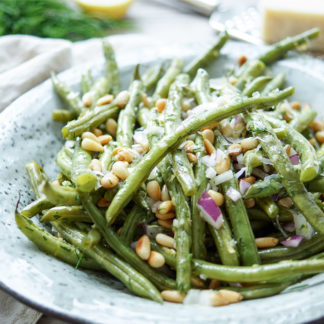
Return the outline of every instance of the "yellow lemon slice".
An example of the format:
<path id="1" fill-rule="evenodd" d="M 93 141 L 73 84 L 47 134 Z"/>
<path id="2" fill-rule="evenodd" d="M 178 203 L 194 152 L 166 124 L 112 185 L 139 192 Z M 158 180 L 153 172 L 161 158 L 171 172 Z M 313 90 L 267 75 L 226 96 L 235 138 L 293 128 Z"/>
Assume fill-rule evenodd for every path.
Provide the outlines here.
<path id="1" fill-rule="evenodd" d="M 116 19 L 122 19 L 125 15 L 129 6 L 134 0 L 75 0 L 76 3 L 83 8 L 84 11 L 94 15 L 105 16 Z"/>

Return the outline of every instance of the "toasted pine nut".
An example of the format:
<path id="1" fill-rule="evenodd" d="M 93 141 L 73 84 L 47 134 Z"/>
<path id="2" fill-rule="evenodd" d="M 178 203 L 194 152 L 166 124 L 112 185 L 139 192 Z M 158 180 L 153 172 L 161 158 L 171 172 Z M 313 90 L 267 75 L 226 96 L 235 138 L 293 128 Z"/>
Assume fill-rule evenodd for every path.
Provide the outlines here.
<path id="1" fill-rule="evenodd" d="M 146 186 L 146 189 L 149 196 L 156 201 L 160 201 L 161 199 L 161 189 L 159 183 L 155 180 L 148 182 Z"/>
<path id="2" fill-rule="evenodd" d="M 228 81 L 231 85 L 235 85 L 238 81 L 238 79 L 236 77 L 232 76 L 230 76 L 228 80 Z"/>
<path id="3" fill-rule="evenodd" d="M 255 202 L 256 203 L 254 198 L 248 198 L 250 199 L 246 199 L 245 198 L 244 203 L 247 209 L 248 208 L 253 208 L 255 206 Z"/>
<path id="4" fill-rule="evenodd" d="M 108 143 L 112 140 L 112 137 L 109 135 L 102 135 L 98 137 L 98 142 L 99 140 L 100 144 L 104 145 Z"/>
<path id="5" fill-rule="evenodd" d="M 211 304 L 214 306 L 220 306 L 227 305 L 229 304 L 238 302 L 242 300 L 242 295 L 239 293 L 234 291 L 222 289 L 217 292 L 213 293 L 211 297 Z"/>
<path id="6" fill-rule="evenodd" d="M 188 153 L 192 153 L 194 150 L 195 145 L 193 141 L 189 140 L 185 142 L 184 147 L 185 151 Z"/>
<path id="7" fill-rule="evenodd" d="M 142 142 L 144 143 L 140 143 L 140 144 L 143 148 L 145 152 L 148 152 L 150 149 L 149 143 L 147 142 Z"/>
<path id="8" fill-rule="evenodd" d="M 106 95 L 98 99 L 96 105 L 99 106 L 106 105 L 112 102 L 114 98 L 114 96 L 109 94 L 107 95 Z"/>
<path id="9" fill-rule="evenodd" d="M 116 232 L 119 236 L 123 228 L 123 226 L 122 226 L 118 228 Z"/>
<path id="10" fill-rule="evenodd" d="M 259 248 L 270 248 L 274 247 L 278 244 L 279 240 L 277 238 L 273 237 L 260 237 L 255 239 L 256 246 Z"/>
<path id="11" fill-rule="evenodd" d="M 221 283 L 219 280 L 214 279 L 213 278 L 210 282 L 208 289 L 214 289 L 220 287 Z"/>
<path id="12" fill-rule="evenodd" d="M 284 146 L 284 148 L 288 156 L 290 156 L 291 146 L 288 144 Z"/>
<path id="13" fill-rule="evenodd" d="M 293 109 L 296 110 L 300 110 L 301 106 L 301 103 L 297 101 L 293 101 L 295 102 L 291 102 L 291 104 L 290 104 Z"/>
<path id="14" fill-rule="evenodd" d="M 289 197 L 284 197 L 286 198 L 282 198 L 278 200 L 278 205 L 288 208 L 292 208 L 291 207 L 293 203 L 291 198 Z"/>
<path id="15" fill-rule="evenodd" d="M 246 138 L 241 141 L 241 145 L 244 152 L 245 152 L 252 149 L 256 148 L 258 146 L 258 142 L 259 143 L 257 138 L 249 137 L 250 138 Z"/>
<path id="16" fill-rule="evenodd" d="M 222 126 L 221 131 L 223 135 L 227 137 L 231 137 L 233 134 L 233 130 L 229 122 L 227 121 L 223 123 L 222 122 Z"/>
<path id="17" fill-rule="evenodd" d="M 161 214 L 165 214 L 170 212 L 173 208 L 173 202 L 170 200 L 166 201 L 164 201 L 160 204 L 158 208 L 158 212 Z"/>
<path id="18" fill-rule="evenodd" d="M 117 186 L 119 182 L 119 180 L 117 176 L 110 172 L 110 173 L 105 174 L 103 178 L 101 180 L 101 184 L 103 188 L 108 189 L 113 188 Z"/>
<path id="19" fill-rule="evenodd" d="M 118 147 L 112 150 L 114 151 L 113 152 L 112 151 L 113 155 L 117 155 L 119 152 L 123 150 L 121 147 Z"/>
<path id="20" fill-rule="evenodd" d="M 162 188 L 161 195 L 161 199 L 162 201 L 166 201 L 171 199 L 166 185 L 164 184 Z"/>
<path id="21" fill-rule="evenodd" d="M 97 136 L 91 132 L 86 131 L 88 132 L 83 132 L 81 136 L 82 140 L 83 139 L 87 138 L 97 142 L 99 143 Z"/>
<path id="22" fill-rule="evenodd" d="M 193 165 L 197 164 L 198 160 L 196 155 L 193 153 L 187 153 L 188 160 L 193 164 L 195 164 Z"/>
<path id="23" fill-rule="evenodd" d="M 88 138 L 84 138 L 82 141 L 81 146 L 84 150 L 96 152 L 102 152 L 104 149 L 102 145 L 96 141 L 93 140 Z"/>
<path id="24" fill-rule="evenodd" d="M 107 133 L 108 133 L 114 137 L 116 137 L 117 126 L 117 122 L 114 119 L 110 118 L 106 121 L 105 126 Z"/>
<path id="25" fill-rule="evenodd" d="M 105 208 L 109 206 L 110 205 L 110 201 L 109 203 L 105 198 L 102 198 L 97 202 L 97 206 L 103 208 Z"/>
<path id="26" fill-rule="evenodd" d="M 124 180 L 129 176 L 128 163 L 126 162 L 118 161 L 114 163 L 112 167 L 112 171 L 116 176 L 122 180 Z"/>
<path id="27" fill-rule="evenodd" d="M 163 227 L 168 229 L 172 229 L 173 220 L 171 219 L 161 220 L 163 219 L 158 219 L 158 224 Z"/>
<path id="28" fill-rule="evenodd" d="M 240 67 L 247 61 L 247 57 L 245 55 L 241 55 L 243 56 L 240 56 L 238 60 L 238 64 Z"/>
<path id="29" fill-rule="evenodd" d="M 149 265 L 154 268 L 158 268 L 162 267 L 165 263 L 165 259 L 163 255 L 160 253 L 155 251 L 151 251 L 150 255 L 149 256 L 148 260 L 147 260 Z"/>
<path id="30" fill-rule="evenodd" d="M 88 92 L 84 94 L 82 98 L 82 102 L 85 108 L 86 107 L 91 107 L 92 103 L 92 93 L 90 92 Z"/>
<path id="31" fill-rule="evenodd" d="M 310 123 L 309 127 L 315 131 L 316 132 L 324 130 L 324 123 L 322 122 L 316 121 L 314 121 Z"/>
<path id="32" fill-rule="evenodd" d="M 215 148 L 211 142 L 207 139 L 204 139 L 204 146 L 206 150 L 207 154 L 211 155 L 215 150 Z"/>
<path id="33" fill-rule="evenodd" d="M 190 281 L 191 285 L 197 288 L 204 288 L 205 286 L 205 284 L 203 280 L 196 276 L 191 276 Z"/>
<path id="34" fill-rule="evenodd" d="M 150 256 L 151 252 L 151 245 L 150 240 L 148 236 L 144 234 L 137 242 L 136 245 L 136 254 L 143 260 L 148 260 Z"/>
<path id="35" fill-rule="evenodd" d="M 142 101 L 145 107 L 149 107 L 150 106 L 150 102 L 148 98 L 145 94 L 142 94 Z"/>
<path id="36" fill-rule="evenodd" d="M 94 135 L 96 135 L 98 137 L 102 135 L 103 133 L 101 129 L 97 128 L 96 127 L 93 131 Z"/>
<path id="37" fill-rule="evenodd" d="M 316 132 L 315 136 L 318 142 L 323 143 L 324 143 L 324 131 L 318 131 L 320 132 Z"/>
<path id="38" fill-rule="evenodd" d="M 157 243 L 165 247 L 172 248 L 176 247 L 175 246 L 175 239 L 165 234 L 161 233 L 160 233 L 158 234 L 157 234 L 155 239 Z"/>
<path id="39" fill-rule="evenodd" d="M 212 143 L 213 145 L 215 138 L 214 132 L 210 129 L 204 129 L 206 130 L 202 131 L 202 134 L 203 138 L 209 140 L 211 144 Z"/>
<path id="40" fill-rule="evenodd" d="M 223 194 L 220 193 L 213 190 L 208 190 L 208 194 L 212 197 L 213 201 L 215 202 L 217 206 L 222 206 L 224 202 L 224 198 Z"/>
<path id="41" fill-rule="evenodd" d="M 119 108 L 124 108 L 127 104 L 129 100 L 130 96 L 130 93 L 126 90 L 122 91 L 116 96 L 115 102 L 116 104 Z"/>
<path id="42" fill-rule="evenodd" d="M 115 161 L 125 161 L 129 163 L 132 162 L 133 158 L 133 152 L 128 149 L 120 148 L 118 152 L 115 156 Z"/>
<path id="43" fill-rule="evenodd" d="M 161 292 L 161 294 L 162 298 L 166 301 L 176 303 L 182 303 L 186 295 L 186 294 L 176 290 L 165 290 Z"/>
<path id="44" fill-rule="evenodd" d="M 256 179 L 254 176 L 250 176 L 248 177 L 244 177 L 240 180 L 243 180 L 251 184 L 251 185 L 255 183 Z"/>
<path id="45" fill-rule="evenodd" d="M 309 138 L 309 143 L 313 146 L 315 146 L 316 142 L 315 138 L 311 138 L 310 140 Z"/>
<path id="46" fill-rule="evenodd" d="M 225 158 L 218 163 L 216 164 L 215 169 L 218 174 L 221 174 L 230 169 L 230 158 L 227 154 L 225 157 Z"/>
<path id="47" fill-rule="evenodd" d="M 283 117 L 285 120 L 285 121 L 289 123 L 293 118 L 289 112 L 285 112 L 287 113 L 284 113 Z"/>
<path id="48" fill-rule="evenodd" d="M 207 129 L 211 129 L 211 130 L 215 128 L 219 125 L 219 122 L 216 122 L 216 123 L 206 126 L 201 129 L 201 133 L 202 132 Z"/>
<path id="49" fill-rule="evenodd" d="M 91 170 L 96 171 L 102 172 L 102 168 L 101 161 L 98 160 L 98 159 L 93 159 L 90 163 L 90 165 L 89 166 Z"/>
<path id="50" fill-rule="evenodd" d="M 165 214 L 161 214 L 157 212 L 156 215 L 156 217 L 160 220 L 167 220 L 175 218 L 175 216 L 176 216 L 174 212 L 170 212 Z"/>
<path id="51" fill-rule="evenodd" d="M 157 110 L 159 113 L 163 112 L 164 108 L 165 109 L 167 101 L 167 99 L 166 99 L 160 98 L 162 99 L 158 99 L 155 105 L 157 109 Z"/>
<path id="52" fill-rule="evenodd" d="M 240 154 L 241 152 L 242 154 L 242 147 L 241 145 L 237 143 L 238 144 L 232 144 L 228 147 L 228 151 L 230 156 L 236 156 Z"/>

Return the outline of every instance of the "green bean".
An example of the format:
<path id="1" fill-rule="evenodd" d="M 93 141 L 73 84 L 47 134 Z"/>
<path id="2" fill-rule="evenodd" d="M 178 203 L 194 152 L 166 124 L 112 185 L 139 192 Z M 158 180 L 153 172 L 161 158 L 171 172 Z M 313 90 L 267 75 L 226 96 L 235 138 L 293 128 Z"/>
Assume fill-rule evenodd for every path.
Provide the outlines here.
<path id="1" fill-rule="evenodd" d="M 82 256 L 79 250 L 72 245 L 54 236 L 48 232 L 36 225 L 28 218 L 20 214 L 16 210 L 15 215 L 15 220 L 18 227 L 22 232 L 30 240 L 38 247 L 42 250 L 51 255 L 65 262 L 74 266 L 78 264 L 82 267 L 89 269 L 100 270 L 101 268 L 98 263 L 91 259 L 86 256 Z"/>
<path id="2" fill-rule="evenodd" d="M 149 120 L 151 119 L 151 113 L 150 109 L 144 106 L 145 105 L 140 105 L 139 110 L 137 116 L 137 120 L 141 127 L 147 128 Z"/>
<path id="3" fill-rule="evenodd" d="M 135 167 L 132 172 L 125 181 L 122 187 L 115 196 L 106 213 L 106 217 L 108 225 L 112 224 L 120 212 L 131 199 L 134 194 L 141 185 L 147 178 L 154 167 L 171 151 L 178 147 L 188 135 L 193 133 L 199 130 L 203 127 L 214 122 L 219 121 L 230 116 L 235 115 L 248 109 L 270 107 L 275 103 L 280 101 L 292 95 L 294 91 L 292 87 L 287 89 L 273 94 L 267 97 L 240 99 L 234 103 L 219 107 L 218 103 L 208 104 L 210 109 L 203 109 L 193 114 L 181 123 L 173 133 L 165 135 L 164 138 L 154 145 L 151 149 Z M 214 110 L 212 105 L 215 104 Z"/>
<path id="4" fill-rule="evenodd" d="M 84 107 L 78 93 L 74 92 L 69 86 L 62 81 L 58 79 L 56 75 L 53 73 L 51 73 L 51 77 L 52 83 L 56 91 L 62 100 L 78 115 L 81 113 Z"/>
<path id="5" fill-rule="evenodd" d="M 244 198 L 263 198 L 271 196 L 271 195 L 279 193 L 283 187 L 279 179 L 278 175 L 273 175 L 267 177 L 263 180 L 258 181 L 251 185 L 247 190 L 244 196 Z"/>
<path id="6" fill-rule="evenodd" d="M 129 90 L 130 92 L 130 98 L 126 106 L 120 113 L 118 119 L 118 123 L 116 139 L 117 139 L 118 146 L 127 147 L 131 147 L 133 142 L 133 135 L 135 124 L 137 112 L 137 108 L 141 100 L 142 95 L 143 85 L 141 81 L 136 80 L 132 82 Z"/>
<path id="7" fill-rule="evenodd" d="M 76 186 L 77 190 L 84 192 L 89 192 L 93 191 L 97 183 L 97 178 L 94 173 L 90 170 L 89 166 L 91 162 L 92 158 L 91 154 L 83 149 L 80 144 L 80 141 L 77 141 L 72 158 L 71 180 Z"/>
<path id="8" fill-rule="evenodd" d="M 263 165 L 262 157 L 263 159 L 263 157 L 261 152 L 257 149 L 247 151 L 244 155 L 244 163 L 246 167 L 246 176 L 250 176 L 252 174 L 253 168 Z"/>
<path id="9" fill-rule="evenodd" d="M 38 214 L 44 210 L 45 210 L 52 207 L 54 205 L 45 197 L 41 197 L 34 201 L 29 204 L 30 205 L 25 206 L 21 212 L 22 215 L 30 218 Z"/>
<path id="10" fill-rule="evenodd" d="M 291 144 L 298 153 L 301 161 L 301 167 L 300 180 L 303 182 L 307 182 L 312 180 L 318 175 L 319 171 L 319 163 L 318 163 L 315 150 L 306 138 L 296 130 L 294 129 L 288 124 L 284 121 L 278 120 L 267 115 L 265 118 L 272 126 L 277 126 L 279 125 L 288 129 L 288 134 L 286 138 L 285 137 L 285 142 Z"/>
<path id="11" fill-rule="evenodd" d="M 96 245 L 100 243 L 101 239 L 101 235 L 99 231 L 94 226 L 88 231 L 86 235 L 82 240 L 81 245 L 85 248 L 92 248 Z"/>
<path id="12" fill-rule="evenodd" d="M 91 220 L 87 214 L 81 206 L 57 206 L 59 207 L 54 207 L 49 209 L 43 213 L 43 215 L 40 220 L 42 222 L 47 222 L 56 221 L 67 220 L 72 222 L 76 221 L 83 222 L 91 222 Z"/>
<path id="13" fill-rule="evenodd" d="M 273 198 L 268 197 L 265 197 L 261 198 L 256 198 L 256 202 L 259 207 L 268 215 L 270 219 L 274 220 L 277 216 L 279 212 L 279 208 L 278 207 L 272 199 Z"/>
<path id="14" fill-rule="evenodd" d="M 283 72 L 278 74 L 265 86 L 266 87 L 262 90 L 261 95 L 266 95 L 273 91 L 273 90 L 280 89 L 282 85 L 283 85 L 285 80 L 286 74 L 287 73 Z"/>
<path id="15" fill-rule="evenodd" d="M 119 73 L 114 51 L 111 45 L 108 40 L 104 39 L 102 43 L 104 56 L 105 58 L 106 69 L 105 76 L 109 83 L 109 88 L 111 93 L 115 96 L 120 92 L 120 80 Z"/>
<path id="16" fill-rule="evenodd" d="M 100 212 L 92 202 L 90 198 L 84 197 L 83 196 L 82 201 L 83 206 L 88 213 L 90 217 L 96 225 L 105 240 L 110 247 L 119 255 L 138 271 L 140 271 L 143 275 L 148 277 L 159 289 L 175 289 L 176 285 L 174 281 L 163 274 L 154 270 L 146 263 L 141 260 L 133 251 L 130 247 L 126 246 L 115 232 L 109 227 L 107 225 L 104 218 Z"/>
<path id="17" fill-rule="evenodd" d="M 197 73 L 194 79 L 191 84 L 191 86 L 195 94 L 196 101 L 200 104 L 206 103 L 211 101 L 209 78 L 209 77 L 208 73 L 203 69 L 198 69 Z"/>
<path id="18" fill-rule="evenodd" d="M 317 158 L 319 162 L 321 170 L 322 173 L 324 170 L 324 145 L 323 143 L 317 152 Z"/>
<path id="19" fill-rule="evenodd" d="M 284 139 L 288 134 L 288 129 L 283 127 L 279 128 L 274 128 L 273 130 L 276 135 L 280 140 L 284 140 Z"/>
<path id="20" fill-rule="evenodd" d="M 56 222 L 54 222 L 55 228 L 69 241 L 85 253 L 95 260 L 107 271 L 122 282 L 131 291 L 140 296 L 152 299 L 159 302 L 163 302 L 158 290 L 153 286 L 151 282 L 125 262 L 108 250 L 99 245 L 98 244 L 92 247 L 84 246 L 82 243 L 86 236 L 83 233 L 69 225 Z"/>
<path id="21" fill-rule="evenodd" d="M 235 85 L 239 90 L 243 90 L 246 84 L 261 74 L 265 67 L 264 63 L 262 61 L 258 60 L 252 60 L 247 62 L 242 66 L 238 72 L 238 80 L 236 84 Z"/>
<path id="22" fill-rule="evenodd" d="M 249 84 L 247 84 L 242 92 L 242 95 L 250 97 L 251 96 L 256 92 L 261 92 L 261 91 L 270 80 L 272 80 L 272 78 L 267 76 L 260 76 L 251 81 Z"/>
<path id="23" fill-rule="evenodd" d="M 219 37 L 215 43 L 203 53 L 199 56 L 198 56 L 194 59 L 185 67 L 184 71 L 190 75 L 192 77 L 195 75 L 198 69 L 204 67 L 213 61 L 218 57 L 219 57 L 221 48 L 224 46 L 227 41 L 229 37 L 229 36 L 226 31 L 222 33 L 221 33 Z"/>
<path id="24" fill-rule="evenodd" d="M 52 111 L 52 119 L 55 121 L 61 122 L 65 122 L 65 123 L 74 119 L 77 115 L 74 111 L 72 111 L 64 109 L 56 109 Z"/>
<path id="25" fill-rule="evenodd" d="M 177 75 L 181 73 L 183 64 L 182 59 L 178 58 L 174 58 L 172 61 L 170 66 L 163 77 L 158 82 L 155 90 L 152 97 L 152 104 L 154 105 L 158 99 L 162 98 L 166 98 L 168 96 L 169 88 L 170 86 L 177 76 Z"/>
<path id="26" fill-rule="evenodd" d="M 148 91 L 156 85 L 161 76 L 162 72 L 162 64 L 157 64 L 159 65 L 155 65 L 147 70 L 142 76 L 142 80 L 144 87 L 145 90 Z"/>
<path id="27" fill-rule="evenodd" d="M 290 126 L 299 132 L 302 133 L 316 117 L 317 116 L 317 112 L 309 108 L 308 109 L 304 108 L 297 116 L 297 117 L 292 120 L 289 124 Z"/>
<path id="28" fill-rule="evenodd" d="M 176 268 L 176 258 L 174 254 L 172 253 L 175 253 L 173 249 L 162 247 L 154 241 L 151 241 L 151 248 L 156 251 L 160 253 L 164 256 L 166 264 L 167 264 L 173 268 Z"/>
<path id="29" fill-rule="evenodd" d="M 104 122 L 109 118 L 112 118 L 116 117 L 120 109 L 116 106 L 115 101 L 111 103 L 106 105 L 95 107 L 94 109 L 88 110 L 77 119 L 69 122 L 62 129 L 62 134 L 65 139 L 73 139 L 81 135 L 83 132 L 91 130 L 97 127 Z"/>
<path id="30" fill-rule="evenodd" d="M 284 222 L 286 222 L 293 221 L 293 213 L 291 209 L 286 208 L 282 206 L 279 206 L 279 221 Z"/>
<path id="31" fill-rule="evenodd" d="M 94 82 L 92 77 L 91 70 L 86 71 L 88 72 L 82 74 L 81 79 L 81 90 L 82 94 L 84 94 L 90 91 L 91 87 L 92 87 Z"/>
<path id="32" fill-rule="evenodd" d="M 300 180 L 297 172 L 291 163 L 287 155 L 280 142 L 273 133 L 270 126 L 260 114 L 249 114 L 249 121 L 247 125 L 248 129 L 256 136 L 258 136 L 262 148 L 273 164 L 279 176 L 281 176 L 282 181 L 281 181 L 284 187 L 296 206 L 306 218 L 311 225 L 320 232 L 324 234 L 324 214 L 316 204 L 311 194 L 307 192 L 306 188 Z"/>
<path id="33" fill-rule="evenodd" d="M 69 206 L 80 205 L 81 203 L 78 191 L 75 189 L 70 187 L 66 187 L 54 184 L 48 181 L 44 184 L 43 189 L 43 191 L 47 198 L 53 205 L 60 206 Z"/>
<path id="34" fill-rule="evenodd" d="M 324 178 L 323 177 L 314 180 L 308 183 L 310 184 L 307 186 L 309 191 L 313 192 L 317 192 L 324 193 Z"/>
<path id="35" fill-rule="evenodd" d="M 309 40 L 313 39 L 319 36 L 320 32 L 319 28 L 314 28 L 309 30 L 298 35 L 292 37 L 288 37 L 285 39 L 273 45 L 263 54 L 259 56 L 259 60 L 260 60 L 266 64 L 270 64 L 280 59 L 285 56 L 288 51 L 296 49 L 301 45 L 308 44 Z"/>
<path id="36" fill-rule="evenodd" d="M 44 183 L 49 179 L 43 170 L 43 169 L 40 165 L 33 161 L 28 163 L 27 163 L 25 167 L 28 174 L 32 189 L 37 199 L 44 197 L 43 190 Z"/>
<path id="37" fill-rule="evenodd" d="M 56 162 L 59 167 L 60 167 L 61 171 L 66 177 L 71 178 L 72 163 L 72 159 L 68 156 L 66 151 L 64 147 L 58 152 L 56 159 Z"/>
<path id="38" fill-rule="evenodd" d="M 101 77 L 94 83 L 90 90 L 91 94 L 92 101 L 91 108 L 94 109 L 92 108 L 96 107 L 97 100 L 109 92 L 110 88 L 110 84 L 108 79 L 104 77 Z"/>
<path id="39" fill-rule="evenodd" d="M 107 171 L 109 170 L 113 160 L 113 151 L 116 147 L 116 142 L 112 141 L 111 140 L 108 144 L 104 145 L 104 150 L 99 156 L 99 160 L 101 163 L 102 169 L 103 171 Z"/>
<path id="40" fill-rule="evenodd" d="M 271 221 L 267 214 L 262 210 L 261 210 L 258 208 L 248 208 L 247 210 L 249 218 L 254 221 L 257 220 L 267 221 L 269 222 Z"/>

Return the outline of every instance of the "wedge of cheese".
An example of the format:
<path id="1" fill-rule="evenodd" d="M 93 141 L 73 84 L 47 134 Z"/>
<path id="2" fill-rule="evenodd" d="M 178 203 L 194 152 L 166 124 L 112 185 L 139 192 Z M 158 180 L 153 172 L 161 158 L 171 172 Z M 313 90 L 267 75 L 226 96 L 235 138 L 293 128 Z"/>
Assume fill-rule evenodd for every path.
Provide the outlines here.
<path id="1" fill-rule="evenodd" d="M 320 51 L 324 51 L 324 0 L 262 0 L 260 4 L 262 15 L 262 35 L 264 40 L 268 43 L 274 43 L 288 36 L 291 36 L 297 34 L 314 27 L 317 27 L 321 29 L 321 33 L 320 37 L 310 42 L 310 49 Z"/>

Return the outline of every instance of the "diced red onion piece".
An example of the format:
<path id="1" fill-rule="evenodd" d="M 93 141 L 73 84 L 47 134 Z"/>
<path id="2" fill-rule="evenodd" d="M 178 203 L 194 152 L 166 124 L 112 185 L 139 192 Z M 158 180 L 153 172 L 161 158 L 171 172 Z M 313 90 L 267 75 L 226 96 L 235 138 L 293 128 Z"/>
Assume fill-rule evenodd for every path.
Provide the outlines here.
<path id="1" fill-rule="evenodd" d="M 299 235 L 294 235 L 296 236 L 292 236 L 280 242 L 283 245 L 287 247 L 291 247 L 294 248 L 298 247 L 304 238 L 303 236 Z"/>
<path id="2" fill-rule="evenodd" d="M 236 202 L 241 198 L 242 198 L 242 197 L 239 191 L 238 191 L 232 187 L 231 187 L 227 190 L 226 195 L 227 196 L 233 201 Z"/>
<path id="3" fill-rule="evenodd" d="M 292 222 L 285 223 L 283 227 L 287 232 L 294 232 L 295 230 L 295 226 L 294 222 L 290 221 Z"/>
<path id="4" fill-rule="evenodd" d="M 158 208 L 161 203 L 161 201 L 156 201 L 158 202 L 155 202 L 151 208 L 152 212 L 155 213 L 157 212 Z"/>
<path id="5" fill-rule="evenodd" d="M 272 197 L 273 201 L 276 202 L 277 202 L 279 198 L 279 194 L 273 194 Z"/>
<path id="6" fill-rule="evenodd" d="M 183 304 L 188 305 L 197 305 L 208 306 L 212 306 L 212 297 L 213 291 L 211 290 L 190 289 L 187 294 L 183 302 Z"/>
<path id="7" fill-rule="evenodd" d="M 230 170 L 227 171 L 215 177 L 214 185 L 218 185 L 233 178 L 233 172 Z"/>
<path id="8" fill-rule="evenodd" d="M 235 177 L 238 179 L 245 173 L 246 169 L 246 167 L 244 167 L 240 169 L 240 172 L 239 170 L 236 174 L 235 172 Z"/>
<path id="9" fill-rule="evenodd" d="M 203 219 L 211 225 L 217 229 L 221 228 L 224 222 L 224 219 L 222 213 L 220 209 L 214 201 L 207 191 L 204 191 L 200 197 L 197 203 L 198 208 L 199 208 L 201 213 L 200 214 Z"/>
<path id="10" fill-rule="evenodd" d="M 248 189 L 251 185 L 250 183 L 244 180 L 240 180 L 239 186 L 241 194 L 244 195 Z"/>
<path id="11" fill-rule="evenodd" d="M 299 156 L 298 154 L 295 154 L 289 157 L 289 158 L 292 164 L 294 165 L 298 165 L 300 163 Z"/>

